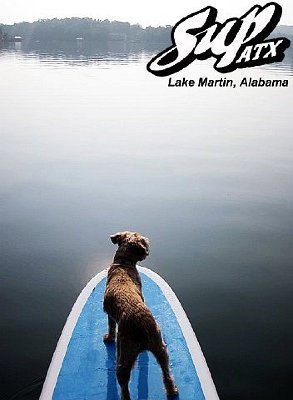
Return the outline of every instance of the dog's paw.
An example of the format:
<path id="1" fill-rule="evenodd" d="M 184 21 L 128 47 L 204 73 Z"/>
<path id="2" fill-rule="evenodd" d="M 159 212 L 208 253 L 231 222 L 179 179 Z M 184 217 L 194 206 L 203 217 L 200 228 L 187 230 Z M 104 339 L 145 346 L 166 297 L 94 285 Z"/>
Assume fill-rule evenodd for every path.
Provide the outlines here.
<path id="1" fill-rule="evenodd" d="M 115 340 L 115 335 L 111 335 L 108 333 L 106 334 L 105 334 L 103 338 L 104 342 L 109 342 L 107 343 L 111 342 L 114 342 Z"/>
<path id="2" fill-rule="evenodd" d="M 173 384 L 168 384 L 166 387 L 166 393 L 168 397 L 173 397 L 178 396 L 179 392 L 179 391 L 175 383 L 171 383 Z"/>

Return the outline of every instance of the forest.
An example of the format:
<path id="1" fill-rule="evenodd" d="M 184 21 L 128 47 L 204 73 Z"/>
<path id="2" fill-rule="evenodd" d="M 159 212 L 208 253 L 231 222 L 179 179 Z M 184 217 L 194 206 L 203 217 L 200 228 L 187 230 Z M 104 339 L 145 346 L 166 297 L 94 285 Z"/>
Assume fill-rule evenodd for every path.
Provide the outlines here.
<path id="1" fill-rule="evenodd" d="M 156 27 L 149 26 L 144 28 L 138 24 L 131 24 L 127 22 L 114 21 L 86 18 L 73 17 L 60 19 L 56 18 L 50 19 L 40 19 L 34 22 L 22 22 L 11 25 L 5 25 L 0 23 L 0 43 L 20 41 L 24 41 L 29 45 L 38 42 L 51 42 L 64 41 L 71 42 L 77 39 L 95 43 L 104 44 L 108 42 L 118 42 L 137 43 L 141 45 L 151 45 L 162 44 L 166 46 L 171 45 L 171 25 Z M 293 42 L 293 27 L 281 25 L 275 28 L 270 37 L 285 36 Z M 293 54 L 292 44 L 286 51 L 286 57 L 292 58 Z"/>
<path id="2" fill-rule="evenodd" d="M 170 35 L 172 27 L 168 25 L 164 27 L 148 27 L 144 28 L 138 24 L 131 24 L 127 22 L 112 21 L 87 18 L 76 18 L 52 19 L 41 19 L 32 23 L 26 22 L 22 22 L 11 25 L 0 25 L 0 40 L 5 41 L 11 40 L 15 37 L 21 37 L 23 41 L 51 41 L 60 40 L 71 41 L 78 38 L 90 41 L 98 41 L 102 42 L 111 41 L 123 41 L 143 43 L 170 43 Z"/>

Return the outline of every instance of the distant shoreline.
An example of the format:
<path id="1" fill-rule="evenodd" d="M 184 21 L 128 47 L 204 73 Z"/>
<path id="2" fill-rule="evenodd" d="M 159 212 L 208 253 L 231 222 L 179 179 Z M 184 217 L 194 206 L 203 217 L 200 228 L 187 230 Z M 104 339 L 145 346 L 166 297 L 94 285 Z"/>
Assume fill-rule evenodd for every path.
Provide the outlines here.
<path id="1" fill-rule="evenodd" d="M 0 24 L 1 31 L 11 38 L 19 37 L 24 41 L 29 41 L 31 42 L 49 40 L 67 40 L 65 41 L 81 40 L 105 42 L 112 41 L 146 43 L 169 43 L 171 40 L 171 25 L 156 27 L 149 26 L 144 28 L 138 24 L 131 24 L 127 22 L 114 21 L 74 17 L 75 18 L 49 19 L 42 19 L 32 22 L 22 22 L 9 25 Z"/>
<path id="2" fill-rule="evenodd" d="M 81 40 L 105 42 L 112 41 L 146 43 L 171 43 L 171 34 L 172 26 L 170 25 L 155 27 L 149 26 L 144 28 L 139 24 L 132 24 L 128 22 L 114 21 L 87 18 L 73 17 L 71 18 L 64 18 L 42 19 L 32 22 L 20 22 L 8 25 L 0 24 L 0 43 L 1 41 L 1 30 L 2 33 L 2 41 L 30 41 L 67 40 L 65 41 Z M 274 31 L 271 36 L 278 35 L 288 36 L 293 38 L 293 26 L 287 25 L 280 25 Z M 21 38 L 18 40 L 13 40 L 13 38 Z M 3 35 L 6 35 L 6 40 L 4 40 Z M 8 36 L 11 40 L 7 40 Z"/>

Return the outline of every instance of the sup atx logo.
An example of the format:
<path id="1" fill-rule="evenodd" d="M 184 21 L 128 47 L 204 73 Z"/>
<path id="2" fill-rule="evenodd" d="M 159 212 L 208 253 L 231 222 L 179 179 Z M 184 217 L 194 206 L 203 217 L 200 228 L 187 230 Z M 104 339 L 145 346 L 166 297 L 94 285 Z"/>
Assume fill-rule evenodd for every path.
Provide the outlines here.
<path id="1" fill-rule="evenodd" d="M 217 9 L 209 6 L 182 19 L 173 27 L 171 35 L 173 44 L 153 58 L 147 65 L 147 70 L 157 76 L 166 76 L 178 72 L 196 60 L 205 60 L 211 57 L 217 58 L 214 67 L 218 72 L 224 73 L 231 72 L 239 68 L 244 68 L 282 61 L 284 57 L 284 50 L 290 46 L 290 40 L 284 37 L 265 40 L 273 31 L 277 25 L 282 15 L 282 8 L 279 4 L 272 2 L 263 6 L 255 5 L 242 17 L 229 19 L 223 24 L 216 21 Z"/>

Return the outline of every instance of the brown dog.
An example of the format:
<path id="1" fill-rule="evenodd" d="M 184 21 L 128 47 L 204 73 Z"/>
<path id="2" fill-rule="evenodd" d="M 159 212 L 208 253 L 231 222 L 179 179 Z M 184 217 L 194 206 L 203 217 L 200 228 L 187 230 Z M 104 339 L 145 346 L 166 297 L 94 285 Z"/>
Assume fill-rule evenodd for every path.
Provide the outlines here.
<path id="1" fill-rule="evenodd" d="M 104 310 L 108 315 L 109 332 L 104 337 L 104 342 L 110 342 L 115 340 L 116 334 L 116 323 L 118 324 L 117 345 L 117 367 L 116 372 L 118 381 L 121 387 L 121 400 L 130 400 L 130 395 L 128 386 L 131 370 L 139 353 L 147 350 L 153 353 L 162 369 L 165 388 L 168 395 L 177 395 L 178 391 L 170 372 L 169 363 L 169 359 L 165 343 L 163 342 L 159 326 L 144 302 L 140 277 L 136 267 L 136 263 L 146 258 L 149 253 L 149 244 L 148 239 L 137 233 L 125 231 L 111 236 L 111 239 L 114 244 L 118 244 L 118 249 L 114 257 L 114 260 L 108 272 L 107 280 L 107 284 L 104 297 Z"/>

